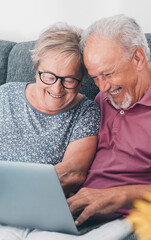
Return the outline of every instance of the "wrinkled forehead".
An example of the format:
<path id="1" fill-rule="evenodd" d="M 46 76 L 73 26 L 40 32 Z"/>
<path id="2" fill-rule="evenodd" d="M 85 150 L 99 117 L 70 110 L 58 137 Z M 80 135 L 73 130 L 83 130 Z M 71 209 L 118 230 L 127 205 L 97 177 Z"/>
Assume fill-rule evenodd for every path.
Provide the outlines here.
<path id="1" fill-rule="evenodd" d="M 103 70 L 105 68 L 107 68 L 115 63 L 119 62 L 121 59 L 123 55 L 123 50 L 118 46 L 116 41 L 113 39 L 107 39 L 107 38 L 93 35 L 89 37 L 86 43 L 83 54 L 84 63 L 88 71 L 92 70 L 97 67 L 99 66 L 99 68 Z"/>
<path id="2" fill-rule="evenodd" d="M 99 53 L 105 54 L 103 53 L 109 54 L 113 54 L 113 53 L 117 54 L 121 54 L 123 51 L 118 44 L 117 40 L 104 37 L 97 35 L 91 34 L 93 35 L 90 35 L 85 44 L 84 50 L 83 55 L 84 53 L 84 56 L 91 53 L 93 55 Z"/>

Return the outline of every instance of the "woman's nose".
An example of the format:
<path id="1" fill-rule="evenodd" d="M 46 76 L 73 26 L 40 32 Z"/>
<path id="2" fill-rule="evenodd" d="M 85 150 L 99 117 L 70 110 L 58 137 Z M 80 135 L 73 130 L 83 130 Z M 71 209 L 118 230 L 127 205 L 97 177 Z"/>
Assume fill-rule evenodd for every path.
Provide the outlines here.
<path id="1" fill-rule="evenodd" d="M 59 77 L 56 82 L 52 85 L 51 84 L 51 88 L 53 88 L 53 90 L 55 93 L 59 93 L 63 88 L 62 83 L 61 85 L 61 80 Z"/>

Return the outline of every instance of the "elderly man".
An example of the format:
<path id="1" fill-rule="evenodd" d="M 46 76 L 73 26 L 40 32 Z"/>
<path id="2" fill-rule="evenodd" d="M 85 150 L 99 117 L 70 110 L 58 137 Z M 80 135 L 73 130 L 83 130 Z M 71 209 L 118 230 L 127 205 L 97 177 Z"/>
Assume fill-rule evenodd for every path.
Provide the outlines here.
<path id="1" fill-rule="evenodd" d="M 100 91 L 95 100 L 100 106 L 101 110 L 101 122 L 98 139 L 98 146 L 96 155 L 83 188 L 76 194 L 68 200 L 72 212 L 74 213 L 78 210 L 83 210 L 75 223 L 79 225 L 95 213 L 100 214 L 120 213 L 127 214 L 135 199 L 141 199 L 144 192 L 148 191 L 151 192 L 151 148 L 150 144 L 151 134 L 151 80 L 150 51 L 145 37 L 140 27 L 134 19 L 121 15 L 116 15 L 96 22 L 86 30 L 83 36 L 82 45 L 84 63 L 89 75 L 98 87 Z"/>

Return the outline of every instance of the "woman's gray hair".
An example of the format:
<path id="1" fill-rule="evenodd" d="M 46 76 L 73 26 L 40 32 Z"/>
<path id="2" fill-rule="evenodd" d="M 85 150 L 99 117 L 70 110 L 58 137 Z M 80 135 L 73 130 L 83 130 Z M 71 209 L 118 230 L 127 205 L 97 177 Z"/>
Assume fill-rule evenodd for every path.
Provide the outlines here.
<path id="1" fill-rule="evenodd" d="M 145 36 L 141 28 L 135 20 L 135 19 L 126 16 L 122 14 L 118 15 L 116 15 L 111 17 L 105 18 L 103 18 L 96 22 L 86 29 L 82 35 L 81 44 L 81 48 L 82 52 L 83 52 L 85 45 L 89 37 L 102 36 L 111 39 L 115 39 L 119 47 L 121 47 L 125 52 L 125 56 L 130 59 L 132 55 L 133 51 L 136 47 L 140 47 L 143 50 L 146 57 L 147 61 L 150 61 L 150 50 Z"/>
<path id="2" fill-rule="evenodd" d="M 40 61 L 50 53 L 50 51 L 56 51 L 57 56 L 63 55 L 64 57 L 68 57 L 68 61 L 69 61 L 74 58 L 77 58 L 77 60 L 81 66 L 82 67 L 83 66 L 81 52 L 80 47 L 80 43 L 82 31 L 83 30 L 74 26 L 71 26 L 65 23 L 60 22 L 50 26 L 49 28 L 42 33 L 36 43 L 34 50 L 32 50 L 32 58 L 34 66 L 35 71 L 36 71 L 40 63 Z"/>

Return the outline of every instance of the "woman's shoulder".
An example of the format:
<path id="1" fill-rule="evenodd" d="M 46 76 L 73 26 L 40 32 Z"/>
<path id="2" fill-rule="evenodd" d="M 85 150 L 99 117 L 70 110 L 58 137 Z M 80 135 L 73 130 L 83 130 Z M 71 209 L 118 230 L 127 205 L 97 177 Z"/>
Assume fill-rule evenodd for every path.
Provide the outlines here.
<path id="1" fill-rule="evenodd" d="M 23 96 L 24 96 L 25 88 L 27 83 L 23 82 L 8 82 L 10 83 L 6 83 L 0 86 L 0 97 L 1 101 L 4 100 L 5 100 L 5 103 L 9 98 L 9 101 L 11 101 L 15 99 L 17 99 Z"/>
<path id="2" fill-rule="evenodd" d="M 88 98 L 88 97 L 84 95 L 82 99 L 78 104 L 76 107 L 75 115 L 77 116 L 77 119 L 86 119 L 93 120 L 98 119 L 99 122 L 100 120 L 100 109 L 99 105 L 92 100 Z"/>
<path id="3" fill-rule="evenodd" d="M 28 84 L 25 82 L 10 82 L 6 83 L 0 86 L 0 90 L 2 91 L 7 89 L 7 90 L 11 89 L 10 90 L 14 89 L 18 90 L 16 89 L 20 89 L 26 86 Z"/>
<path id="4" fill-rule="evenodd" d="M 80 103 L 82 108 L 92 108 L 97 110 L 97 112 L 99 108 L 100 109 L 98 104 L 93 100 L 88 98 L 87 96 L 83 95 L 83 97 Z"/>

